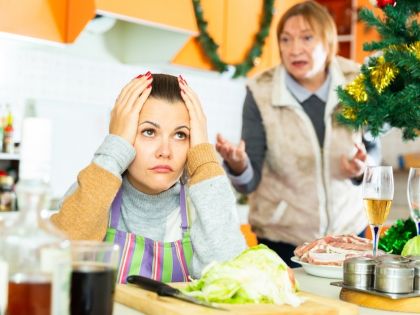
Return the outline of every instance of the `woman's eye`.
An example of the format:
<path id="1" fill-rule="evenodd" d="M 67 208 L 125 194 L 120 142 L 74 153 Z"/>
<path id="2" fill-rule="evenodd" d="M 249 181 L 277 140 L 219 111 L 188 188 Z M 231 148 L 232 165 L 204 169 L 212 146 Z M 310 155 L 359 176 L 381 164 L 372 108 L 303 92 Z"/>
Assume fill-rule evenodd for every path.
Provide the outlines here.
<path id="1" fill-rule="evenodd" d="M 307 41 L 311 41 L 313 38 L 313 36 L 311 35 L 306 35 L 308 36 L 304 36 L 304 40 Z"/>
<path id="2" fill-rule="evenodd" d="M 156 132 L 152 129 L 147 129 L 142 131 L 142 135 L 146 136 L 147 137 L 152 137 L 155 133 Z"/>
<path id="3" fill-rule="evenodd" d="M 286 37 L 280 37 L 280 41 L 283 43 L 286 43 L 290 40 Z"/>
<path id="4" fill-rule="evenodd" d="M 183 132 L 177 132 L 175 135 L 176 139 L 185 139 L 187 138 L 187 134 Z"/>

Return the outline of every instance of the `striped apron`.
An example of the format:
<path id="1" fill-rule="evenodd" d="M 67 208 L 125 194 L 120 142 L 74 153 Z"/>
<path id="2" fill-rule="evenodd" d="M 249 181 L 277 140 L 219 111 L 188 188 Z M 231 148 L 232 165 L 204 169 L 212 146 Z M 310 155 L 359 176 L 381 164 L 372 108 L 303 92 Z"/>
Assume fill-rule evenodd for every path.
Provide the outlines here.
<path id="1" fill-rule="evenodd" d="M 119 267 L 117 278 L 117 283 L 126 283 L 126 279 L 128 275 L 140 275 L 160 281 L 165 282 L 184 282 L 189 281 L 189 269 L 191 266 L 193 251 L 190 236 L 184 185 L 181 183 L 180 198 L 180 211 L 181 217 L 182 239 L 177 241 L 169 242 L 156 241 L 139 235 L 118 230 L 118 223 L 121 215 L 122 189 L 119 190 L 112 204 L 109 226 L 106 233 L 105 241 L 119 245 L 120 249 Z"/>

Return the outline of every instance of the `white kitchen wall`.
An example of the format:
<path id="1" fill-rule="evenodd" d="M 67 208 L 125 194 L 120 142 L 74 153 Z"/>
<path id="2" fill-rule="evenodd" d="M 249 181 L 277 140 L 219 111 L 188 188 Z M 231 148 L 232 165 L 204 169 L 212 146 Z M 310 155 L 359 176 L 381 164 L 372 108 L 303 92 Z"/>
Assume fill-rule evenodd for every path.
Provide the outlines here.
<path id="1" fill-rule="evenodd" d="M 109 113 L 122 86 L 138 74 L 146 71 L 171 73 L 175 75 L 183 74 L 191 85 L 200 96 L 208 118 L 209 134 L 210 139 L 213 143 L 216 133 L 220 132 L 233 142 L 237 142 L 240 136 L 242 103 L 245 95 L 244 80 L 231 80 L 214 72 L 199 71 L 183 67 L 171 66 L 168 61 L 180 46 L 186 35 L 173 33 L 167 30 L 157 30 L 143 26 L 123 24 L 120 20 L 112 30 L 104 34 L 94 34 L 84 31 L 73 45 L 63 45 L 39 43 L 8 36 L 0 36 L 0 104 L 10 103 L 15 117 L 16 141 L 20 141 L 20 126 L 25 100 L 29 97 L 35 99 L 39 114 L 52 119 L 54 131 L 53 146 L 52 185 L 54 197 L 60 197 L 75 179 L 79 170 L 88 164 L 95 150 L 107 133 Z M 383 157 L 385 163 L 397 167 L 398 155 L 403 153 L 420 151 L 420 141 L 403 143 L 399 131 L 393 130 L 383 137 Z M 124 61 L 136 65 L 125 65 Z"/>
<path id="2" fill-rule="evenodd" d="M 120 90 L 127 82 L 139 74 L 147 71 L 171 73 L 175 75 L 182 74 L 199 95 L 208 119 L 210 141 L 214 142 L 217 131 L 221 132 L 231 141 L 238 141 L 240 135 L 242 102 L 245 94 L 243 79 L 234 81 L 214 73 L 195 71 L 191 69 L 171 66 L 166 63 L 132 66 L 121 64 L 117 55 L 108 51 L 103 37 L 83 33 L 76 43 L 70 46 L 52 46 L 7 38 L 0 38 L 0 104 L 10 103 L 15 117 L 16 141 L 20 141 L 20 124 L 24 110 L 25 99 L 34 98 L 39 116 L 51 118 L 53 125 L 53 143 L 52 186 L 54 197 L 60 197 L 75 180 L 78 172 L 90 162 L 94 152 L 107 133 L 109 113 Z"/>

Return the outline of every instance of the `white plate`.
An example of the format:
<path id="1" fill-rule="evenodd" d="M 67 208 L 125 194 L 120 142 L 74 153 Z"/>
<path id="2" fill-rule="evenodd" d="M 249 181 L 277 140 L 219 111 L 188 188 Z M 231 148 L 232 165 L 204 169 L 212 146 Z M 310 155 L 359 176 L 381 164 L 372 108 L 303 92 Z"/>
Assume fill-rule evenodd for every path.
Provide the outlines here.
<path id="1" fill-rule="evenodd" d="M 306 273 L 316 276 L 327 278 L 338 279 L 342 279 L 343 277 L 343 268 L 342 266 L 320 265 L 316 265 L 305 262 L 300 261 L 298 257 L 294 256 L 291 259 L 292 261 L 301 265 L 303 265 L 302 266 Z"/>

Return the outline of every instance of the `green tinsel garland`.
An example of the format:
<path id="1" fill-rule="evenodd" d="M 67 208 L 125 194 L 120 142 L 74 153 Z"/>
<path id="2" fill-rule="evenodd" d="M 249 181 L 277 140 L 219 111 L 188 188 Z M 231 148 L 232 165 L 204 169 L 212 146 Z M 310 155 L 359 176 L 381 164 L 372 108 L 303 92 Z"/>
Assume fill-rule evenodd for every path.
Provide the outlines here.
<path id="1" fill-rule="evenodd" d="M 262 54 L 262 50 L 266 37 L 268 36 L 273 15 L 274 0 L 264 0 L 264 16 L 261 25 L 260 31 L 256 34 L 255 41 L 246 58 L 242 63 L 234 65 L 235 71 L 233 75 L 233 78 L 244 76 L 253 68 L 258 58 Z M 217 52 L 218 46 L 213 39 L 207 32 L 207 23 L 203 17 L 203 12 L 200 0 L 193 0 L 195 15 L 197 23 L 200 33 L 197 38 L 202 47 L 216 69 L 218 72 L 224 72 L 228 70 L 229 65 L 222 61 Z"/>

